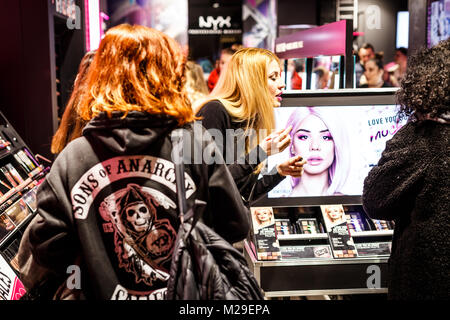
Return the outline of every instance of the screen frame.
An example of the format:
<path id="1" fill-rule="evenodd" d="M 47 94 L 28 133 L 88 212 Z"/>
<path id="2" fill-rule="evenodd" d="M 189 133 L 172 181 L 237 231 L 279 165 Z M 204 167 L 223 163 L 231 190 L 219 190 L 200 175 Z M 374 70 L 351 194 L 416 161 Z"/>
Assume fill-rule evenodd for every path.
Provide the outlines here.
<path id="1" fill-rule="evenodd" d="M 280 108 L 286 107 L 319 106 L 347 106 L 382 105 L 392 105 L 396 104 L 395 94 L 400 88 L 379 88 L 375 89 L 348 89 L 326 90 L 308 90 L 307 92 L 291 91 L 285 91 L 282 95 L 282 100 Z M 362 197 L 358 195 L 326 196 L 269 198 L 266 194 L 249 203 L 251 207 L 263 206 L 278 207 L 307 206 L 315 206 L 327 204 L 362 205 Z"/>

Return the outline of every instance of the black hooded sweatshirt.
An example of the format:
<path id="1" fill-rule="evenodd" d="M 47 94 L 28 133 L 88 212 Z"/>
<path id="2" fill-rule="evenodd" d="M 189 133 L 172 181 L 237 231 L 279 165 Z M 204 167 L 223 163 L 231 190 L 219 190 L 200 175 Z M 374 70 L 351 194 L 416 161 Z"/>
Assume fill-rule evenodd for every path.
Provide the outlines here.
<path id="1" fill-rule="evenodd" d="M 80 260 L 81 280 L 81 290 L 85 298 L 108 299 L 164 299 L 165 295 L 173 247 L 178 227 L 174 163 L 171 159 L 172 145 L 169 133 L 178 126 L 173 118 L 130 112 L 124 119 L 120 113 L 114 113 L 110 119 L 103 113 L 90 122 L 83 131 L 83 136 L 71 142 L 58 156 L 45 180 L 40 186 L 38 192 L 38 216 L 32 221 L 22 240 L 20 251 L 21 256 L 31 255 L 38 265 L 59 276 L 68 276 L 68 267 Z M 208 202 L 203 221 L 228 241 L 233 242 L 244 239 L 249 231 L 249 214 L 240 197 L 239 193 L 225 164 L 185 164 L 187 205 L 190 206 L 196 198 Z M 202 153 L 215 153 L 215 145 L 208 135 L 193 136 L 193 124 L 184 126 L 188 145 L 200 147 Z M 191 163 L 195 163 L 192 151 Z M 25 279 L 24 283 L 34 283 Z"/>

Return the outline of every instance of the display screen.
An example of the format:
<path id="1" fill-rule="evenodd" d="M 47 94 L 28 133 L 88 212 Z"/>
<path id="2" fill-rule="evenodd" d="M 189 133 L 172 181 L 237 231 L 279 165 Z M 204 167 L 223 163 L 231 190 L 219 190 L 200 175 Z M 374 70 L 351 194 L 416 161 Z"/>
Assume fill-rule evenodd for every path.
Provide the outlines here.
<path id="1" fill-rule="evenodd" d="M 394 105 L 366 105 L 362 106 L 351 106 L 283 107 L 275 109 L 276 128 L 281 129 L 292 125 L 291 136 L 291 143 L 284 151 L 269 157 L 268 162 L 269 170 L 278 164 L 296 155 L 301 155 L 307 162 L 304 166 L 303 175 L 299 178 L 293 178 L 289 176 L 268 193 L 268 198 L 332 196 L 354 195 L 359 197 L 362 193 L 364 180 L 371 168 L 377 164 L 385 147 L 385 143 L 406 123 L 407 119 L 398 115 L 398 107 Z"/>
<path id="2" fill-rule="evenodd" d="M 427 44 L 429 48 L 433 47 L 441 41 L 450 38 L 450 0 L 428 0 L 428 12 L 427 16 L 428 20 L 427 35 Z"/>

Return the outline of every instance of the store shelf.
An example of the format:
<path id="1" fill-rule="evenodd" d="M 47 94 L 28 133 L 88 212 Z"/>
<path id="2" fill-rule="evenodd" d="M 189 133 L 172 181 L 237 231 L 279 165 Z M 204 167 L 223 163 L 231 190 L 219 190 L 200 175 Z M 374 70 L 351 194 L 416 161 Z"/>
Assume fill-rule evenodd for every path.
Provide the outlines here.
<path id="1" fill-rule="evenodd" d="M 387 288 L 380 288 L 376 289 L 368 288 L 366 289 L 357 288 L 353 289 L 337 289 L 315 290 L 305 290 L 283 291 L 270 291 L 264 292 L 265 297 L 270 298 L 281 297 L 304 296 L 340 295 L 357 294 L 380 294 L 389 292 Z"/>
<path id="2" fill-rule="evenodd" d="M 278 240 L 298 240 L 321 239 L 328 239 L 328 235 L 325 233 L 321 233 L 317 234 L 298 234 L 282 235 L 278 235 Z M 374 231 L 364 231 L 360 232 L 350 231 L 352 237 L 371 237 L 375 236 L 379 237 L 386 236 L 392 236 L 393 234 L 393 230 L 378 231 L 376 230 Z"/>
<path id="3" fill-rule="evenodd" d="M 389 257 L 384 256 L 378 257 L 368 257 L 348 258 L 344 259 L 324 258 L 306 258 L 278 260 L 274 261 L 269 261 L 257 260 L 253 253 L 247 240 L 244 240 L 244 244 L 245 252 L 248 257 L 253 264 L 258 267 L 291 266 L 325 265 L 362 264 L 371 264 L 386 263 Z"/>
<path id="4" fill-rule="evenodd" d="M 19 186 L 12 188 L 0 198 L 0 212 L 2 212 L 8 209 L 10 205 L 12 205 L 17 199 L 14 197 L 17 195 L 21 192 L 25 190 L 35 181 L 44 176 L 46 172 L 45 171 L 42 167 L 38 167 L 32 171 L 30 175 L 32 176 L 28 178 L 22 182 Z M 7 202 L 9 201 L 7 200 L 12 200 L 10 199 L 15 199 L 12 201 Z"/>

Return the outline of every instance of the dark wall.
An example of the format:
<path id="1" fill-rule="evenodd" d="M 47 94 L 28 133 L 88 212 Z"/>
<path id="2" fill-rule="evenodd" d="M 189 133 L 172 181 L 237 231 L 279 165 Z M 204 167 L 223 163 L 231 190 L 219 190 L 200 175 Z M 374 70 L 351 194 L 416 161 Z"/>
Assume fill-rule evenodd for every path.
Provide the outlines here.
<path id="1" fill-rule="evenodd" d="M 278 0 L 277 2 L 278 10 L 277 17 L 278 25 L 292 25 L 301 24 L 318 25 L 318 12 L 317 7 L 319 2 L 315 0 L 304 1 Z"/>
<path id="2" fill-rule="evenodd" d="M 2 33 L 2 50 L 0 50 L 0 109 L 33 152 L 51 158 L 50 149 L 51 139 L 58 126 L 58 110 L 61 114 L 70 95 L 79 64 L 84 53 L 84 21 L 81 22 L 81 29 L 69 29 L 65 18 L 54 14 L 51 5 L 51 0 L 18 0 L 12 1 L 0 0 L 0 29 L 6 31 Z M 82 4 L 82 0 L 77 0 L 76 4 Z M 59 84 L 55 81 L 58 76 Z M 81 8 L 81 14 L 85 11 Z"/>
<path id="3" fill-rule="evenodd" d="M 394 1 L 386 0 L 359 0 L 358 15 L 358 27 L 357 31 L 365 33 L 357 38 L 356 42 L 359 48 L 364 42 L 368 42 L 372 44 L 377 52 L 382 50 L 384 53 L 384 62 L 387 63 L 392 61 L 395 53 L 396 39 L 396 31 L 397 11 L 408 11 L 408 4 L 407 0 Z M 368 11 L 369 6 L 374 6 L 371 8 L 379 8 L 379 21 L 373 11 Z"/>
<path id="4" fill-rule="evenodd" d="M 5 31 L 2 35 L 2 50 L 0 50 L 0 109 L 34 153 L 48 154 L 49 142 L 53 134 L 55 125 L 52 107 L 55 103 L 53 94 L 51 68 L 50 52 L 51 44 L 49 40 L 49 26 L 47 1 L 23 0 L 14 1 L 0 1 L 0 29 Z"/>
<path id="5" fill-rule="evenodd" d="M 408 54 L 411 54 L 427 44 L 427 0 L 408 0 L 408 6 L 410 14 L 409 42 Z"/>
<path id="6" fill-rule="evenodd" d="M 321 25 L 334 22 L 336 21 L 336 0 L 320 0 L 318 4 L 318 8 L 319 14 L 318 16 L 319 20 L 318 24 Z"/>

